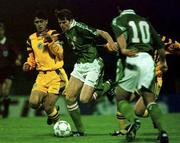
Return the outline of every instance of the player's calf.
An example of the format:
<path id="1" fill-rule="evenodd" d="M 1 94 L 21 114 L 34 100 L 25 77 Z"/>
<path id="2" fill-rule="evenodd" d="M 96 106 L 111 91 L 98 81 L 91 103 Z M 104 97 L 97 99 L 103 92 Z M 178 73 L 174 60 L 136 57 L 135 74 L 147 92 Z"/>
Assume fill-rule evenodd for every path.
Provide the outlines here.
<path id="1" fill-rule="evenodd" d="M 60 117 L 59 110 L 59 106 L 55 107 L 54 106 L 52 110 L 51 113 L 48 114 L 47 123 L 49 125 L 56 123 L 59 119 Z"/>

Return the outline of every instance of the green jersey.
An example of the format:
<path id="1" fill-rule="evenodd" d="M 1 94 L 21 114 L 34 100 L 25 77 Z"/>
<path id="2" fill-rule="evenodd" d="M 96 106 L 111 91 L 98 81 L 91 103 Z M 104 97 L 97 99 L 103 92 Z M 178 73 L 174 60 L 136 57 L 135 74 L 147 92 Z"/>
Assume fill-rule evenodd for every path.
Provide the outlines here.
<path id="1" fill-rule="evenodd" d="M 113 19 L 112 23 L 112 27 L 115 34 L 116 38 L 120 36 L 122 33 L 125 36 L 127 44 L 127 49 L 134 49 L 138 51 L 139 52 L 144 52 L 153 53 L 155 49 L 159 49 L 163 47 L 161 41 L 161 40 L 157 33 L 150 23 L 144 18 L 136 14 L 135 13 L 133 10 L 124 10 L 119 16 Z"/>
<path id="2" fill-rule="evenodd" d="M 83 23 L 76 22 L 74 19 L 70 27 L 70 28 L 65 34 L 67 38 L 69 45 L 71 45 L 73 51 L 76 56 L 77 60 L 77 63 L 85 63 L 90 62 L 90 63 L 94 61 L 98 56 L 96 46 L 95 39 L 98 35 L 97 34 L 97 29 L 92 28 Z"/>

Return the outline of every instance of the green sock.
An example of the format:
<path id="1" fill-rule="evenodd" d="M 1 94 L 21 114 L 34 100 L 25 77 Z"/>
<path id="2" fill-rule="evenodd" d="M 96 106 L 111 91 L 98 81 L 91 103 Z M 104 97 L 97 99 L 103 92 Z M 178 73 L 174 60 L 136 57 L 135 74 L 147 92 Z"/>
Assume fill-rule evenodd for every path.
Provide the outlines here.
<path id="1" fill-rule="evenodd" d="M 103 95 L 110 89 L 111 85 L 109 83 L 105 82 L 99 85 L 98 86 L 96 90 L 97 96 L 99 97 Z"/>
<path id="2" fill-rule="evenodd" d="M 162 125 L 162 113 L 159 107 L 156 103 L 150 103 L 147 107 L 148 110 L 153 122 L 154 122 L 160 132 L 161 131 L 163 130 Z"/>
<path id="3" fill-rule="evenodd" d="M 136 118 L 133 107 L 130 105 L 131 104 L 127 102 L 129 101 L 123 100 L 119 102 L 118 101 L 117 107 L 118 105 L 118 111 L 120 111 L 125 118 L 131 122 L 134 122 L 135 118 Z"/>
<path id="4" fill-rule="evenodd" d="M 69 113 L 74 123 L 77 130 L 77 131 L 82 132 L 84 132 L 84 128 L 81 118 L 80 110 L 77 102 L 76 102 L 72 104 L 68 104 L 67 107 L 69 111 Z"/>

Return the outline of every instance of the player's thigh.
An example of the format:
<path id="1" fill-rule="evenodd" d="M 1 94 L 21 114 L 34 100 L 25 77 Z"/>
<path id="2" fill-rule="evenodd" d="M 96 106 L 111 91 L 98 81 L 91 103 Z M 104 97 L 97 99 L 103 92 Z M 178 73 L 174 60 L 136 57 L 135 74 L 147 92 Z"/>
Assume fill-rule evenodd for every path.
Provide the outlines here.
<path id="1" fill-rule="evenodd" d="M 76 98 L 80 93 L 81 89 L 83 85 L 83 82 L 73 76 L 71 76 L 68 84 L 66 94 L 67 94 L 66 97 L 67 99 Z"/>
<path id="2" fill-rule="evenodd" d="M 44 107 L 46 111 L 48 111 L 52 109 L 57 101 L 59 97 L 59 95 L 57 94 L 49 93 L 45 96 L 47 97 L 44 97 L 43 102 Z"/>
<path id="3" fill-rule="evenodd" d="M 30 105 L 34 107 L 39 106 L 39 104 L 41 104 L 43 99 L 47 94 L 47 93 L 40 91 L 36 90 L 32 90 L 31 93 L 30 98 L 29 96 L 29 101 Z"/>
<path id="4" fill-rule="evenodd" d="M 140 72 L 139 74 L 139 70 L 136 65 L 127 64 L 124 70 L 124 74 L 123 78 L 118 80 L 118 86 L 119 87 L 123 89 L 123 90 L 127 92 L 131 92 L 132 93 L 136 90 L 139 78 Z M 117 88 L 117 91 L 121 91 L 120 90 L 122 89 L 120 89 L 118 90 L 119 89 Z M 121 93 L 122 92 L 123 92 L 122 90 Z"/>
<path id="5" fill-rule="evenodd" d="M 89 102 L 92 96 L 94 91 L 94 87 L 90 86 L 86 84 L 84 84 L 82 90 L 81 89 L 80 100 L 81 102 L 85 103 Z"/>
<path id="6" fill-rule="evenodd" d="M 69 85 L 68 84 L 68 77 L 64 69 L 62 68 L 59 70 L 61 71 L 60 78 L 63 83 L 64 81 L 65 86 Z"/>
<path id="7" fill-rule="evenodd" d="M 154 93 L 150 91 L 145 89 L 145 91 L 143 88 L 142 95 L 143 99 L 146 106 L 148 106 L 148 104 L 149 104 L 156 101 L 156 97 Z"/>
<path id="8" fill-rule="evenodd" d="M 145 105 L 142 97 L 140 97 L 136 103 L 135 106 L 135 111 L 137 115 L 143 115 L 146 109 L 146 106 Z"/>
<path id="9" fill-rule="evenodd" d="M 117 101 L 124 100 L 129 100 L 130 97 L 132 93 L 125 90 L 120 86 L 117 86 L 115 89 L 116 99 Z"/>

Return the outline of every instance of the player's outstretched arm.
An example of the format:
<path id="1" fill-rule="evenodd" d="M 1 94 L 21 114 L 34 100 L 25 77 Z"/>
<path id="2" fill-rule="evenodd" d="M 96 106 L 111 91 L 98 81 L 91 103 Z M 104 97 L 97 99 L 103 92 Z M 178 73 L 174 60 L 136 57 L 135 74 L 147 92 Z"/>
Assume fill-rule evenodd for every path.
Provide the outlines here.
<path id="1" fill-rule="evenodd" d="M 117 37 L 117 42 L 122 54 L 126 56 L 127 56 L 131 57 L 136 56 L 137 51 L 133 50 L 130 50 L 126 48 L 127 46 L 126 40 L 123 33 L 122 35 L 121 33 L 121 35 Z"/>
<path id="2" fill-rule="evenodd" d="M 56 36 L 52 36 L 48 34 L 44 36 L 44 42 L 45 46 L 47 46 L 51 52 L 53 54 L 58 57 L 59 60 L 62 60 L 63 58 L 63 48 L 58 40 L 58 37 Z"/>
<path id="3" fill-rule="evenodd" d="M 115 44 L 115 43 L 109 33 L 105 31 L 101 30 L 97 30 L 97 34 L 104 38 L 107 42 L 107 46 L 104 46 L 110 51 L 118 51 L 118 49 L 116 45 Z"/>

